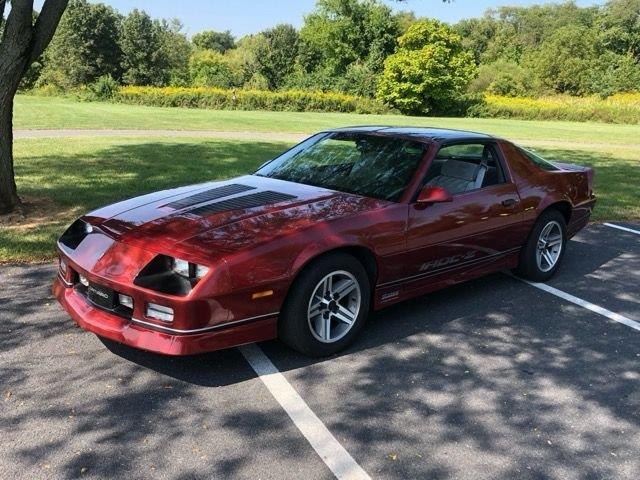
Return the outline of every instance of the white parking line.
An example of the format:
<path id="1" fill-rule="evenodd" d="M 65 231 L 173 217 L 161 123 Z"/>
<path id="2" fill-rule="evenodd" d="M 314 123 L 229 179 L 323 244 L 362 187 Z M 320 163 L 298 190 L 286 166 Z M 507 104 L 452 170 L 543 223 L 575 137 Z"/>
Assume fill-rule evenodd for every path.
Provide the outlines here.
<path id="1" fill-rule="evenodd" d="M 609 223 L 603 223 L 603 225 L 613 228 L 632 233 L 640 235 L 640 231 L 629 228 Z"/>
<path id="2" fill-rule="evenodd" d="M 635 330 L 640 331 L 640 322 L 632 320 L 624 316 L 579 298 L 546 284 L 528 281 L 514 276 L 513 278 L 516 278 L 532 286 L 570 302 L 598 314 L 617 322 L 625 325 Z"/>
<path id="3" fill-rule="evenodd" d="M 239 347 L 240 351 L 267 388 L 271 393 L 324 462 L 338 479 L 371 480 L 369 475 L 363 470 L 336 439 L 264 353 L 256 344 Z"/>

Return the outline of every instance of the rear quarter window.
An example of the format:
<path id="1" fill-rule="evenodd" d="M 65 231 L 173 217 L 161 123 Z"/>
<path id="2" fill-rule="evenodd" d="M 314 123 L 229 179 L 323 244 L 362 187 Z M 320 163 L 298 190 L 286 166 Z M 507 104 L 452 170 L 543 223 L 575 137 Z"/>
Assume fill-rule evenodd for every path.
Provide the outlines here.
<path id="1" fill-rule="evenodd" d="M 520 153 L 530 160 L 533 163 L 540 168 L 546 171 L 556 171 L 560 169 L 554 165 L 554 164 L 548 161 L 536 154 L 521 147 L 516 147 Z"/>

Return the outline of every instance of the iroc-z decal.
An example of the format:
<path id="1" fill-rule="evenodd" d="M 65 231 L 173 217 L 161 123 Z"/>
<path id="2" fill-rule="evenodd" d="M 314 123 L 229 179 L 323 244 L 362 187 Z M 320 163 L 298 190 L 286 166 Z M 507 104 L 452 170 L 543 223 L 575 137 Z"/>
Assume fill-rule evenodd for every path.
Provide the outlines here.
<path id="1" fill-rule="evenodd" d="M 422 264 L 419 270 L 421 272 L 426 272 L 437 269 L 447 266 L 452 265 L 471 260 L 476 258 L 477 251 L 469 251 L 463 254 L 459 254 L 451 256 L 433 260 Z"/>

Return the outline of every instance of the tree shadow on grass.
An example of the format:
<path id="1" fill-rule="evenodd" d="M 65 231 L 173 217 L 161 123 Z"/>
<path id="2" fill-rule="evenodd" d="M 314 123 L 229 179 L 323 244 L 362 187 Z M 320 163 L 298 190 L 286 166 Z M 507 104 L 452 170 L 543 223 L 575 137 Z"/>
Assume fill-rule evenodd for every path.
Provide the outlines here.
<path id="1" fill-rule="evenodd" d="M 133 143 L 110 140 L 111 144 L 103 148 L 90 150 L 80 144 L 78 153 L 67 155 L 53 155 L 42 157 L 20 157 L 16 164 L 16 170 L 20 190 L 26 194 L 38 197 L 49 197 L 59 204 L 79 206 L 88 209 L 134 196 L 174 187 L 228 178 L 252 172 L 264 162 L 276 156 L 290 146 L 286 143 L 214 140 L 166 141 Z"/>

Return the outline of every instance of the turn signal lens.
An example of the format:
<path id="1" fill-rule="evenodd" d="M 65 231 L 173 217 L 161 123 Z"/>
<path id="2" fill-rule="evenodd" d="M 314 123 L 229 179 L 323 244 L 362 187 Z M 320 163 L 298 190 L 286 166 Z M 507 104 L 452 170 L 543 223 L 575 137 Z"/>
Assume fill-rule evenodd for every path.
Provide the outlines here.
<path id="1" fill-rule="evenodd" d="M 152 318 L 160 320 L 166 322 L 172 322 L 174 317 L 174 312 L 172 308 L 152 303 L 147 303 L 146 316 Z"/>

